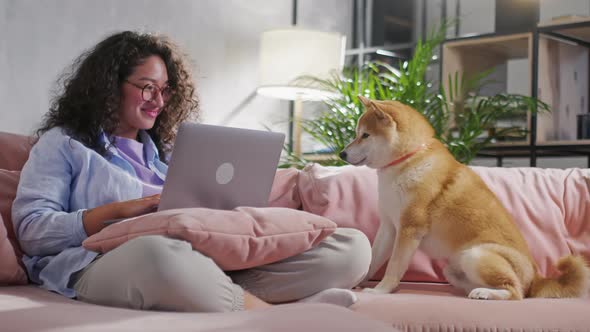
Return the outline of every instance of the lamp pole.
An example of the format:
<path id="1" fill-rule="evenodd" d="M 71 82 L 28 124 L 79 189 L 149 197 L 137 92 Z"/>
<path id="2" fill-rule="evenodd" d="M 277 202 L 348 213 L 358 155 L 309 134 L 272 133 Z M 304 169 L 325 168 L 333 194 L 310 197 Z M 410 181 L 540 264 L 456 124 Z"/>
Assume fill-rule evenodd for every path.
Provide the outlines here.
<path id="1" fill-rule="evenodd" d="M 289 102 L 289 124 L 288 133 L 289 137 L 288 150 L 290 153 L 294 153 L 298 156 L 300 156 L 301 150 L 300 143 L 300 139 L 298 139 L 299 143 L 299 147 L 297 147 L 297 152 L 295 152 L 296 147 L 294 143 L 294 137 L 300 137 L 301 133 L 299 123 L 295 126 L 294 121 L 300 121 L 301 113 L 301 109 L 296 120 L 296 115 L 295 104 L 291 99 Z M 297 7 L 298 1 L 294 0 L 292 2 L 292 13 L 291 22 L 292 26 L 296 26 L 297 20 Z M 295 133 L 295 128 L 297 128 L 298 133 Z M 301 104 L 299 107 L 302 108 Z"/>
<path id="2" fill-rule="evenodd" d="M 301 137 L 302 133 L 301 122 L 303 110 L 303 101 L 301 95 L 298 94 L 294 102 L 292 100 L 290 104 L 294 104 L 294 107 L 292 107 L 293 131 L 291 138 L 293 143 L 293 152 L 295 156 L 300 157 L 302 153 L 301 146 Z"/>

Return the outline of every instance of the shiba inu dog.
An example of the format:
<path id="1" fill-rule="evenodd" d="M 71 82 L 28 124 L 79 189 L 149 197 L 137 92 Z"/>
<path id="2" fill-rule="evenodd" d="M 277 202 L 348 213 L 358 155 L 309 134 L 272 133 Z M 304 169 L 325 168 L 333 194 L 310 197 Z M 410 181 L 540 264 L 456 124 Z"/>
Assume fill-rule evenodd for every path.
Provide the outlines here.
<path id="1" fill-rule="evenodd" d="M 434 129 L 420 113 L 408 106 L 396 101 L 375 101 L 359 96 L 366 110 L 359 119 L 356 129 L 356 138 L 341 152 L 340 157 L 352 165 L 365 165 L 378 171 L 380 225 L 372 249 L 372 259 L 368 279 L 389 259 L 384 277 L 375 288 L 365 288 L 366 292 L 389 293 L 397 287 L 418 247 L 435 259 L 446 259 L 448 263 L 443 274 L 451 284 L 465 291 L 471 299 L 515 300 L 527 297 L 581 297 L 587 294 L 590 282 L 590 270 L 582 256 L 569 256 L 561 258 L 556 266 L 560 274 L 555 280 L 541 277 L 524 239 L 509 213 L 476 173 L 466 166 L 456 161 L 444 145 L 434 137 Z"/>

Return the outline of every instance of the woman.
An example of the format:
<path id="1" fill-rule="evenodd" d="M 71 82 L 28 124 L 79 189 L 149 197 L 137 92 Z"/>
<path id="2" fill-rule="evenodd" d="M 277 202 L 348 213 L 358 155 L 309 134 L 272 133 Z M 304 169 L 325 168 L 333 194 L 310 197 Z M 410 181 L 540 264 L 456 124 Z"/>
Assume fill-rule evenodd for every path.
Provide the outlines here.
<path id="1" fill-rule="evenodd" d="M 133 217 L 153 211 L 157 205 L 167 169 L 166 156 L 173 142 L 178 123 L 198 116 L 198 102 L 187 62 L 174 44 L 164 37 L 126 31 L 109 36 L 75 61 L 70 73 L 64 77 L 61 94 L 56 98 L 37 133 L 39 137 L 22 172 L 17 194 L 12 210 L 15 229 L 26 255 L 23 259 L 31 280 L 46 289 L 87 302 L 128 308 L 179 311 L 219 312 L 257 308 L 288 301 L 325 302 L 348 306 L 354 302 L 355 295 L 349 290 L 364 278 L 370 262 L 370 247 L 365 235 L 355 230 L 340 229 L 313 249 L 280 262 L 226 275 L 211 259 L 193 250 L 189 243 L 160 236 L 149 236 L 136 238 L 103 255 L 85 249 L 80 245 L 84 239 L 105 227 L 104 222 L 112 219 Z"/>

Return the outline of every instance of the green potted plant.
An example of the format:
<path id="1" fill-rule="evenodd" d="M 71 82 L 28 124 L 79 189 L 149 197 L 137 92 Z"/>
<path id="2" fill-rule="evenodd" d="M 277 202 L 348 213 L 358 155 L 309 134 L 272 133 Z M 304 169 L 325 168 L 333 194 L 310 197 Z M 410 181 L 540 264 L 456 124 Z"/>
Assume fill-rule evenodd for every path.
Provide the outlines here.
<path id="1" fill-rule="evenodd" d="M 356 96 L 360 95 L 376 100 L 396 100 L 410 105 L 425 115 L 435 129 L 436 135 L 459 161 L 468 164 L 482 148 L 491 143 L 510 137 L 522 137 L 527 135 L 527 128 L 515 126 L 500 128 L 495 125 L 502 118 L 526 117 L 527 112 L 549 111 L 548 105 L 532 97 L 506 93 L 489 96 L 480 95 L 481 88 L 491 82 L 487 79 L 492 71 L 487 71 L 470 78 L 456 74 L 448 79 L 447 92 L 442 84 L 437 88 L 426 77 L 426 72 L 433 59 L 434 51 L 444 39 L 447 26 L 444 25 L 424 41 L 419 40 L 415 47 L 412 59 L 400 63 L 399 70 L 385 63 L 372 61 L 366 63 L 360 68 L 345 68 L 342 73 L 335 73 L 328 79 L 320 79 L 313 77 L 305 77 L 299 78 L 337 93 L 335 98 L 325 101 L 328 110 L 313 118 L 302 121 L 302 130 L 333 153 L 317 163 L 335 166 L 346 164 L 336 156 L 354 137 L 356 123 L 364 109 Z M 288 152 L 283 159 L 283 167 L 302 167 L 309 162 L 304 156 L 296 156 Z"/>

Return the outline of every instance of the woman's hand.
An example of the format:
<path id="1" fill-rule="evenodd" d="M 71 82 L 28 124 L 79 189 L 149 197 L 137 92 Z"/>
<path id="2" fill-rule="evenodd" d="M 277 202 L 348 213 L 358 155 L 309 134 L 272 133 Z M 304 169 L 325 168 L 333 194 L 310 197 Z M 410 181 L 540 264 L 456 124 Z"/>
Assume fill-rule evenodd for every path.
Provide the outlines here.
<path id="1" fill-rule="evenodd" d="M 117 218 L 129 218 L 138 216 L 155 211 L 156 210 L 160 200 L 160 194 L 149 196 L 143 198 L 113 203 L 118 205 L 119 215 Z"/>
<path id="2" fill-rule="evenodd" d="M 142 198 L 119 202 L 110 203 L 91 209 L 85 211 L 83 215 L 83 220 L 84 228 L 88 236 L 90 236 L 100 231 L 106 226 L 103 222 L 110 220 L 124 218 L 129 218 L 138 216 L 155 211 L 160 201 L 160 193 Z"/>

